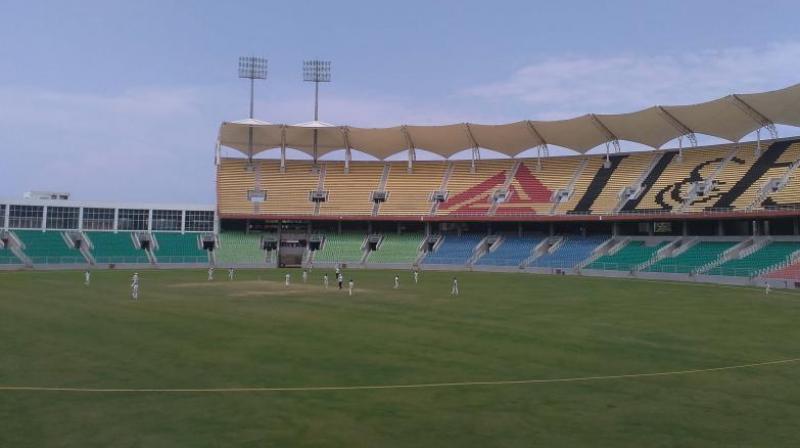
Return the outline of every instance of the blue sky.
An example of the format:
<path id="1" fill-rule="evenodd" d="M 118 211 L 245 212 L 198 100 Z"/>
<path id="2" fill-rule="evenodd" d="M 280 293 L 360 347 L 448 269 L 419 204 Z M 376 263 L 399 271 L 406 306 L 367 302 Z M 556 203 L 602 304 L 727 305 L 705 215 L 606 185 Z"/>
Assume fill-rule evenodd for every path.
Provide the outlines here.
<path id="1" fill-rule="evenodd" d="M 247 112 L 247 85 L 235 76 L 238 55 L 259 55 L 269 58 L 269 79 L 257 86 L 257 117 L 268 121 L 293 123 L 311 120 L 313 88 L 301 81 L 301 61 L 307 57 L 333 60 L 333 83 L 321 87 L 321 120 L 337 124 L 384 126 L 402 123 L 439 124 L 464 121 L 494 123 L 526 119 L 564 118 L 585 113 L 627 112 L 651 105 L 698 102 L 731 93 L 775 89 L 800 82 L 800 34 L 797 30 L 800 2 L 704 1 L 598 1 L 574 2 L 494 1 L 316 2 L 126 1 L 24 2 L 0 0 L 0 112 L 0 197 L 18 197 L 28 189 L 70 190 L 76 199 L 208 203 L 214 202 L 213 147 L 219 121 L 243 118 Z M 782 136 L 796 131 L 781 128 Z"/>

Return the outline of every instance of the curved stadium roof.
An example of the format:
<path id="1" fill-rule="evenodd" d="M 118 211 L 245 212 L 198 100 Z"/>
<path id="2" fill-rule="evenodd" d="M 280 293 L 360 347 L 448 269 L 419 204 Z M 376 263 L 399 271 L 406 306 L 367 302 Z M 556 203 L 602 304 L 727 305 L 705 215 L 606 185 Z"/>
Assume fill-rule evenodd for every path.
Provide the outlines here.
<path id="1" fill-rule="evenodd" d="M 334 126 L 320 121 L 294 125 L 274 124 L 251 119 L 234 122 L 223 122 L 220 127 L 218 141 L 220 145 L 235 149 L 249 156 L 274 148 L 288 147 L 313 155 L 313 134 L 315 129 L 318 135 L 317 156 L 341 149 L 355 149 L 381 159 L 410 148 L 425 150 L 446 158 L 460 151 L 473 148 L 490 149 L 513 157 L 526 150 L 547 144 L 557 145 L 582 153 L 608 142 L 623 140 L 639 143 L 657 149 L 673 139 L 692 133 L 704 134 L 735 142 L 755 130 L 774 124 L 800 126 L 800 83 L 780 90 L 749 94 L 734 94 L 703 103 L 674 106 L 654 106 L 635 112 L 620 114 L 589 114 L 565 120 L 549 121 L 526 121 L 497 125 L 466 123 L 432 126 L 405 125 L 386 128 L 363 128 L 348 126 Z M 253 136 L 251 147 L 249 137 L 251 128 Z"/>

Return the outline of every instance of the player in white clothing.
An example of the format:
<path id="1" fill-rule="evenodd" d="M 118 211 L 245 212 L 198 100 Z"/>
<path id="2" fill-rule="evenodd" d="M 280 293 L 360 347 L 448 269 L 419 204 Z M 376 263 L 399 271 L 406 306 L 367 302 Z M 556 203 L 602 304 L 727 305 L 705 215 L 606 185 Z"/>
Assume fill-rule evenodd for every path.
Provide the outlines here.
<path id="1" fill-rule="evenodd" d="M 452 285 L 451 290 L 451 295 L 458 296 L 459 294 L 459 292 L 458 281 L 456 277 L 453 277 Z"/>
<path id="2" fill-rule="evenodd" d="M 326 272 L 323 276 L 323 282 L 325 289 L 327 289 L 329 284 L 329 281 L 327 273 Z"/>
<path id="3" fill-rule="evenodd" d="M 88 287 L 89 285 L 90 287 L 91 279 L 91 272 L 88 270 L 86 270 L 84 274 L 84 285 Z"/>
<path id="4" fill-rule="evenodd" d="M 285 286 L 288 287 L 290 286 L 290 279 L 291 277 L 289 273 L 285 274 Z"/>
<path id="5" fill-rule="evenodd" d="M 351 279 L 350 278 L 348 286 L 348 290 L 349 296 L 352 296 L 353 294 L 354 285 L 354 281 Z"/>
<path id="6" fill-rule="evenodd" d="M 395 275 L 394 280 L 394 289 L 398 289 L 399 287 L 399 276 L 397 275 Z"/>
<path id="7" fill-rule="evenodd" d="M 302 273 L 302 282 L 305 283 L 307 282 L 308 274 L 307 270 L 304 269 Z"/>
<path id="8" fill-rule="evenodd" d="M 235 272 L 234 268 L 232 266 L 228 271 L 228 277 L 229 281 L 233 281 L 234 280 Z"/>
<path id="9" fill-rule="evenodd" d="M 418 269 L 413 271 L 414 283 L 416 284 L 418 283 L 419 273 Z"/>
<path id="10" fill-rule="evenodd" d="M 211 266 L 208 270 L 208 281 L 213 281 L 214 277 L 214 268 L 212 267 Z"/>
<path id="11" fill-rule="evenodd" d="M 131 289 L 131 299 L 134 300 L 138 300 L 139 296 L 139 274 L 135 272 L 132 278 Z"/>
<path id="12" fill-rule="evenodd" d="M 769 282 L 765 282 L 765 295 L 769 295 L 771 288 L 771 286 Z"/>

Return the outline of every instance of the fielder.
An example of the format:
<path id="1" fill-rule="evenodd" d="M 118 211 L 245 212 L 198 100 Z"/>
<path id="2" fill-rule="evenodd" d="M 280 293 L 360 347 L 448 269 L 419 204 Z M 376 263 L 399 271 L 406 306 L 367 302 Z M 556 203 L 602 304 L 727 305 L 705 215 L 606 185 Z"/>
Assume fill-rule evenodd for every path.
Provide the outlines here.
<path id="1" fill-rule="evenodd" d="M 337 274 L 338 289 L 341 290 L 342 290 L 343 286 L 343 275 L 340 273 Z"/>
<path id="2" fill-rule="evenodd" d="M 290 286 L 290 279 L 291 277 L 289 273 L 285 274 L 285 286 L 288 287 Z"/>
<path id="3" fill-rule="evenodd" d="M 208 269 L 208 281 L 213 281 L 214 271 L 213 267 L 212 267 Z"/>
<path id="4" fill-rule="evenodd" d="M 230 267 L 228 271 L 228 277 L 229 281 L 233 281 L 234 280 L 235 272 L 234 268 Z"/>
<path id="5" fill-rule="evenodd" d="M 395 275 L 394 280 L 394 289 L 398 289 L 399 287 L 399 276 L 397 275 Z"/>
<path id="6" fill-rule="evenodd" d="M 458 281 L 456 277 L 453 277 L 452 285 L 451 290 L 451 295 L 454 296 L 458 296 L 459 294 L 459 292 Z"/>
<path id="7" fill-rule="evenodd" d="M 308 274 L 307 270 L 304 269 L 302 273 L 302 282 L 305 283 L 307 282 Z"/>
<path id="8" fill-rule="evenodd" d="M 329 281 L 327 273 L 326 272 L 323 276 L 323 280 L 324 288 L 327 289 L 329 284 Z"/>
<path id="9" fill-rule="evenodd" d="M 91 274 L 89 270 L 86 270 L 84 274 L 84 285 L 88 287 L 89 285 L 90 287 L 91 279 Z"/>
<path id="10" fill-rule="evenodd" d="M 132 278 L 132 282 L 130 287 L 131 289 L 131 299 L 134 300 L 138 300 L 139 298 L 139 277 L 138 273 L 134 273 L 133 277 Z"/>
<path id="11" fill-rule="evenodd" d="M 769 282 L 765 282 L 765 295 L 769 295 L 771 288 L 771 286 Z"/>
<path id="12" fill-rule="evenodd" d="M 348 288 L 349 297 L 353 295 L 354 282 L 351 278 L 349 281 Z"/>
<path id="13" fill-rule="evenodd" d="M 416 284 L 418 283 L 419 273 L 419 271 L 415 270 L 413 271 L 414 283 Z"/>

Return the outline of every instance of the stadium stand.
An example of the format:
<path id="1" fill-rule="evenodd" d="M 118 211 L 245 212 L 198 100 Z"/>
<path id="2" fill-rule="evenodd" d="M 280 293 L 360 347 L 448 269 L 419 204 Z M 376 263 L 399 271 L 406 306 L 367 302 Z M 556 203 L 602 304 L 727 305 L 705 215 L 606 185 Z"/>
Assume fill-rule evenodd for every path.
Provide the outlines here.
<path id="1" fill-rule="evenodd" d="M 198 234 L 187 234 L 160 232 L 156 232 L 152 234 L 157 242 L 158 247 L 154 254 L 158 263 L 207 263 L 209 260 L 208 252 L 201 247 Z"/>
<path id="2" fill-rule="evenodd" d="M 325 170 L 324 189 L 328 191 L 327 201 L 321 204 L 320 215 L 344 216 L 371 215 L 374 203 L 371 198 L 373 191 L 377 190 L 384 170 L 384 163 L 355 162 L 350 164 L 350 173 L 344 173 L 344 163 L 331 163 L 326 165 Z"/>
<path id="3" fill-rule="evenodd" d="M 627 187 L 631 187 L 648 168 L 654 156 L 658 158 L 658 154 L 644 153 L 631 153 L 625 156 L 616 155 L 611 157 L 612 163 L 617 162 L 617 168 L 607 175 L 605 183 L 599 185 L 600 190 L 593 198 L 589 197 L 590 193 L 595 194 L 597 187 L 590 189 L 575 209 L 577 211 L 585 210 L 594 214 L 614 212 L 620 200 L 620 193 Z M 608 170 L 602 169 L 598 172 L 598 176 L 603 172 Z"/>
<path id="4" fill-rule="evenodd" d="M 628 155 L 614 155 L 609 158 L 609 167 L 602 166 L 596 172 L 593 178 L 587 187 L 586 191 L 578 201 L 574 209 L 571 210 L 571 213 L 591 213 L 593 206 L 603 190 L 605 186 L 609 185 L 609 180 L 618 169 L 621 162 L 628 158 Z M 623 186 L 620 184 L 612 184 L 616 187 Z"/>
<path id="5" fill-rule="evenodd" d="M 563 268 L 561 269 L 573 268 L 582 261 L 588 258 L 596 248 L 611 237 L 605 235 L 603 236 L 590 236 L 586 237 L 574 236 L 564 236 L 564 241 L 554 252 L 545 254 L 537 258 L 530 263 L 528 267 Z"/>
<path id="6" fill-rule="evenodd" d="M 455 162 L 446 186 L 448 193 L 448 199 L 440 205 L 437 212 L 438 215 L 484 215 L 488 212 L 492 205 L 491 201 L 493 193 L 506 182 L 508 173 L 514 163 L 509 160 L 487 160 L 481 162 L 476 172 L 471 173 L 470 162 L 464 161 Z"/>
<path id="7" fill-rule="evenodd" d="M 790 279 L 795 281 L 800 282 L 800 258 L 799 258 L 790 263 L 780 267 L 779 268 L 764 275 L 764 278 L 775 279 Z"/>
<path id="8" fill-rule="evenodd" d="M 559 214 L 563 214 L 574 211 L 580 200 L 586 193 L 597 172 L 603 167 L 604 157 L 594 157 L 584 157 L 585 163 L 576 167 L 580 172 L 573 182 L 572 189 L 572 194 L 567 200 L 558 204 L 555 209 L 555 213 Z M 567 177 L 567 181 L 572 180 Z M 568 183 L 565 187 L 569 186 Z"/>
<path id="9" fill-rule="evenodd" d="M 344 232 L 340 234 L 334 233 L 325 234 L 324 242 L 320 250 L 316 251 L 314 258 L 314 262 L 343 263 L 357 263 L 361 261 L 364 255 L 362 248 L 366 234 L 354 232 Z"/>
<path id="10" fill-rule="evenodd" d="M 73 247 L 68 246 L 68 244 L 65 240 L 62 232 L 54 231 L 43 232 L 39 230 L 16 230 L 14 232 L 24 245 L 23 252 L 30 259 L 33 264 L 81 264 L 86 263 L 86 260 L 80 252 Z"/>
<path id="11" fill-rule="evenodd" d="M 447 162 L 439 162 L 435 163 L 421 163 L 414 166 L 413 171 L 409 173 L 405 164 L 399 163 L 390 163 L 390 170 L 386 186 L 389 195 L 385 203 L 381 205 L 379 214 L 386 216 L 405 216 L 409 215 L 416 216 L 429 214 L 431 209 L 431 194 L 439 190 L 448 166 Z"/>
<path id="12" fill-rule="evenodd" d="M 742 258 L 735 258 L 727 261 L 708 271 L 707 274 L 714 275 L 744 276 L 749 277 L 757 275 L 766 271 L 770 268 L 779 264 L 787 262 L 794 253 L 800 251 L 800 242 L 773 241 L 765 246 Z"/>
<path id="13" fill-rule="evenodd" d="M 0 247 L 0 265 L 21 265 L 22 261 L 7 247 Z"/>
<path id="14" fill-rule="evenodd" d="M 547 164 L 548 168 L 547 172 L 538 169 L 538 164 L 533 169 L 526 163 L 520 163 L 508 187 L 506 200 L 497 207 L 495 215 L 504 215 L 547 214 L 552 207 L 552 200 L 553 194 L 556 190 L 565 186 L 564 178 L 558 179 L 558 173 L 562 172 L 561 165 L 557 159 L 542 162 Z M 565 158 L 558 158 L 562 163 Z M 553 171 L 549 171 L 552 167 Z"/>
<path id="15" fill-rule="evenodd" d="M 658 178 L 654 182 L 651 188 L 641 197 L 636 210 L 651 211 L 678 211 L 681 207 L 685 198 L 688 194 L 692 183 L 707 178 L 726 157 L 732 149 L 727 146 L 698 150 L 684 151 L 682 159 L 678 156 L 674 156 Z"/>
<path id="16" fill-rule="evenodd" d="M 736 242 L 704 241 L 699 241 L 685 251 L 673 257 L 668 257 L 656 262 L 643 270 L 647 272 L 676 273 L 682 273 L 686 274 L 691 273 L 697 269 L 715 260 L 727 250 L 737 244 Z"/>
<path id="17" fill-rule="evenodd" d="M 420 246 L 424 237 L 422 234 L 415 233 L 407 234 L 395 234 L 387 233 L 383 235 L 380 245 L 377 250 L 369 253 L 368 262 L 373 263 L 412 263 L 418 258 Z"/>
<path id="18" fill-rule="evenodd" d="M 515 236 L 509 235 L 503 237 L 501 244 L 495 249 L 487 253 L 477 260 L 476 265 L 491 266 L 518 266 L 531 255 L 532 250 L 543 241 L 544 237 L 538 236 Z"/>
<path id="19" fill-rule="evenodd" d="M 257 233 L 251 233 L 223 231 L 218 236 L 219 244 L 214 251 L 216 264 L 220 266 L 244 264 L 263 264 L 268 260 L 268 256 L 261 247 L 262 235 Z M 270 250 L 269 261 L 272 261 L 272 255 Z"/>
<path id="20" fill-rule="evenodd" d="M 796 141 L 787 140 L 772 143 L 744 174 L 739 177 L 730 189 L 719 198 L 714 207 L 719 208 L 728 208 L 745 210 L 754 205 L 756 209 L 762 207 L 758 200 L 762 195 L 762 190 L 771 179 L 778 179 L 782 177 L 793 162 L 800 159 L 800 145 Z"/>
<path id="21" fill-rule="evenodd" d="M 634 269 L 639 265 L 651 259 L 655 254 L 659 250 L 671 242 L 664 241 L 648 245 L 646 241 L 631 241 L 621 249 L 615 253 L 610 255 L 603 255 L 585 267 L 589 269 L 616 270 L 628 271 Z"/>
<path id="22" fill-rule="evenodd" d="M 434 253 L 429 252 L 423 260 L 425 264 L 462 265 L 466 264 L 469 259 L 472 255 L 476 246 L 484 237 L 484 235 L 472 234 L 464 234 L 460 235 L 454 234 L 444 234 L 442 242 Z"/>
<path id="23" fill-rule="evenodd" d="M 150 262 L 147 253 L 143 250 L 134 246 L 133 238 L 132 232 L 102 232 L 94 231 L 85 233 L 93 245 L 92 254 L 96 263 L 133 263 L 138 264 Z"/>
<path id="24" fill-rule="evenodd" d="M 244 214 L 253 213 L 253 205 L 248 199 L 247 194 L 249 190 L 255 188 L 255 176 L 253 171 L 246 169 L 248 161 L 244 159 L 228 158 L 222 158 L 218 166 L 217 173 L 217 200 L 221 213 L 238 214 Z"/>

